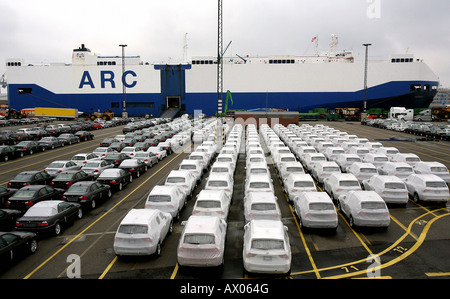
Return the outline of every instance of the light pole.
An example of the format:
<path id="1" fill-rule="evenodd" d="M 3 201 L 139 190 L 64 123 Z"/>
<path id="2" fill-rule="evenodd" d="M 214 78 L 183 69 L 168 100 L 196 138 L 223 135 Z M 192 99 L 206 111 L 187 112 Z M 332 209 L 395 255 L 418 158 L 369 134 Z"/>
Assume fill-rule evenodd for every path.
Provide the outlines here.
<path id="1" fill-rule="evenodd" d="M 366 112 L 367 104 L 367 79 L 368 61 L 368 47 L 372 45 L 367 43 L 362 45 L 365 47 L 365 61 L 364 80 L 364 88 L 363 105 L 363 112 Z"/>
<path id="2" fill-rule="evenodd" d="M 127 45 L 125 44 L 121 44 L 118 46 L 122 47 L 122 76 L 123 94 L 123 99 L 122 106 L 123 110 L 122 113 L 122 118 L 124 118 L 124 119 L 128 118 L 126 107 L 126 88 L 124 80 L 125 66 L 125 47 L 127 47 Z"/>

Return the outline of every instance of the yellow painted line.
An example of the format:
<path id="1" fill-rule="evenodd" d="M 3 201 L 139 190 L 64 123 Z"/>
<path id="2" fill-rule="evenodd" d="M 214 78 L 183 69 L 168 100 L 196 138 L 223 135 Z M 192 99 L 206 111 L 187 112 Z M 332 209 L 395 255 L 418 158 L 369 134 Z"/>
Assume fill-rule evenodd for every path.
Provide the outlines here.
<path id="1" fill-rule="evenodd" d="M 450 272 L 437 272 L 433 273 L 424 273 L 429 277 L 435 277 L 450 276 Z"/>
<path id="2" fill-rule="evenodd" d="M 115 257 L 112 261 L 100 276 L 98 279 L 103 279 L 106 274 L 107 274 L 118 258 L 118 256 L 115 256 Z"/>
<path id="3" fill-rule="evenodd" d="M 64 245 L 32 271 L 23 278 L 28 279 L 41 268 L 57 255 L 69 245 L 78 238 L 85 232 L 102 219 L 103 217 L 107 215 L 125 200 L 155 175 L 164 168 L 168 165 L 175 159 L 185 151 L 182 151 L 165 165 L 159 169 L 154 173 L 146 180 L 133 190 L 126 196 L 116 204 L 88 226 L 77 235 L 70 240 Z M 112 266 L 117 259 L 114 259 L 110 265 Z M 106 274 L 105 272 L 101 275 L 103 276 Z M 106 269 L 109 270 L 110 267 Z"/>
<path id="4" fill-rule="evenodd" d="M 176 276 L 179 268 L 178 263 L 176 264 L 171 276 L 170 275 L 170 279 L 174 279 Z"/>

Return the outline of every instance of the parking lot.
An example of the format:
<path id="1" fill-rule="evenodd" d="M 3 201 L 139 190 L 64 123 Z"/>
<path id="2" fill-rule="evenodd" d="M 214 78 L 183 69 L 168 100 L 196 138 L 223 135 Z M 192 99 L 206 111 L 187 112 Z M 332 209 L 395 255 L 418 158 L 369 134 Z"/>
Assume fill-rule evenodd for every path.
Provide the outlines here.
<path id="1" fill-rule="evenodd" d="M 267 275 L 249 274 L 244 271 L 242 253 L 245 220 L 243 210 L 245 171 L 245 155 L 241 149 L 234 176 L 234 190 L 227 225 L 224 265 L 215 271 L 203 268 L 179 267 L 177 263 L 177 246 L 182 230 L 181 222 L 188 219 L 191 214 L 196 196 L 205 186 L 207 174 L 195 189 L 186 207 L 181 213 L 181 221 L 174 222 L 173 231 L 163 242 L 161 256 L 117 258 L 113 250 L 114 235 L 121 220 L 133 208 L 143 208 L 148 194 L 155 185 L 162 184 L 170 171 L 189 155 L 192 148 L 189 144 L 170 155 L 131 183 L 121 191 L 115 192 L 111 198 L 85 214 L 83 218 L 66 228 L 60 236 L 47 236 L 40 238 L 37 252 L 18 261 L 0 273 L 0 278 L 67 278 L 76 270 L 75 263 L 79 263 L 80 277 L 109 279 L 134 278 L 178 279 L 191 278 L 207 278 L 234 279 L 267 277 Z M 384 278 L 450 278 L 450 266 L 448 250 L 450 244 L 449 215 L 449 203 L 445 206 L 428 203 L 416 203 L 410 199 L 405 207 L 389 207 L 390 223 L 388 230 L 350 227 L 348 219 L 339 213 L 337 230 L 330 231 L 301 229 L 286 196 L 270 155 L 265 153 L 273 182 L 275 195 L 278 199 L 283 223 L 288 229 L 292 255 L 291 273 L 280 277 L 293 279 L 352 278 L 379 277 Z M 321 124 L 374 141 L 379 141 L 385 146 L 393 146 L 405 153 L 415 153 L 424 161 L 438 161 L 450 168 L 449 141 L 423 141 L 411 135 L 362 125 L 355 122 L 323 122 Z M 94 140 L 31 155 L 19 159 L 1 163 L 0 179 L 3 186 L 18 172 L 26 170 L 41 170 L 54 160 L 69 160 L 74 154 L 93 151 L 102 139 L 122 133 L 122 126 L 94 131 Z M 319 124 L 315 121 L 312 126 Z"/>

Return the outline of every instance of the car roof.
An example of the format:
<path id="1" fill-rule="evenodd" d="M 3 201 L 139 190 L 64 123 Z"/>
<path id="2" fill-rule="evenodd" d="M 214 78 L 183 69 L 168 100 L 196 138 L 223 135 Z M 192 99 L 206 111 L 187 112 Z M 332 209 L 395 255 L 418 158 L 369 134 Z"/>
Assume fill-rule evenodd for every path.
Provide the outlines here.
<path id="1" fill-rule="evenodd" d="M 384 201 L 380 195 L 374 191 L 357 190 L 355 191 L 349 191 L 349 195 L 353 194 L 354 196 L 355 194 L 356 198 L 361 199 L 364 201 L 380 201 L 384 203 Z"/>
<path id="2" fill-rule="evenodd" d="M 272 238 L 284 238 L 284 231 L 283 224 L 281 221 L 277 220 L 251 220 L 251 225 L 252 231 L 251 231 L 253 239 L 254 238 L 261 238 L 265 239 Z"/>
<path id="3" fill-rule="evenodd" d="M 403 182 L 399 177 L 392 175 L 374 175 L 373 178 L 375 178 L 381 181 L 386 182 Z"/>
<path id="4" fill-rule="evenodd" d="M 178 186 L 174 185 L 158 185 L 154 186 L 152 190 L 151 190 L 149 194 L 170 194 L 174 191 L 179 188 Z"/>
<path id="5" fill-rule="evenodd" d="M 127 224 L 148 224 L 148 219 L 154 216 L 155 215 L 159 214 L 160 211 L 155 209 L 131 209 L 123 219 L 120 224 L 120 225 Z"/>
<path id="6" fill-rule="evenodd" d="M 20 189 L 18 190 L 28 190 L 33 191 L 41 189 L 42 187 L 46 187 L 46 185 L 30 185 L 23 187 Z"/>
<path id="7" fill-rule="evenodd" d="M 330 202 L 331 199 L 329 195 L 325 192 L 302 192 L 301 196 L 300 194 L 301 200 L 305 199 L 314 202 Z"/>
<path id="8" fill-rule="evenodd" d="M 413 174 L 409 176 L 416 177 L 417 177 L 424 181 L 443 181 L 443 179 L 434 174 Z"/>
<path id="9" fill-rule="evenodd" d="M 61 203 L 66 201 L 58 200 L 44 200 L 46 201 L 41 201 L 34 204 L 32 207 L 54 207 Z"/>
<path id="10" fill-rule="evenodd" d="M 293 173 L 288 176 L 294 180 L 294 181 L 299 180 L 313 180 L 313 179 L 310 174 L 304 173 Z"/>
<path id="11" fill-rule="evenodd" d="M 209 233 L 213 232 L 214 234 L 216 226 L 219 224 L 219 218 L 215 216 L 190 216 L 185 226 L 184 234 L 185 233 Z"/>
<path id="12" fill-rule="evenodd" d="M 254 192 L 250 192 L 248 195 L 246 200 L 250 200 L 253 202 L 261 202 L 276 201 L 276 199 L 277 199 L 273 193 L 269 192 L 264 192 L 256 191 Z"/>

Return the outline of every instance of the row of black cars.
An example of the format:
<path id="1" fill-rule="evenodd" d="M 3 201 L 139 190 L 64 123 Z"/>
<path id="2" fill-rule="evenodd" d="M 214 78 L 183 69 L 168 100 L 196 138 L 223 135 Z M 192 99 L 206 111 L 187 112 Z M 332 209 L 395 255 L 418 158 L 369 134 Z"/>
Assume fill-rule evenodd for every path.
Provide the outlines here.
<path id="1" fill-rule="evenodd" d="M 123 159 L 134 163 L 125 163 L 115 164 L 113 168 L 106 169 L 98 177 L 94 174 L 88 174 L 81 169 L 70 170 L 61 172 L 54 176 L 49 175 L 46 171 L 27 171 L 20 173 L 10 180 L 7 187 L 0 187 L 0 269 L 2 264 L 10 264 L 18 250 L 34 253 L 37 249 L 37 235 L 48 232 L 57 235 L 61 233 L 63 227 L 82 217 L 84 211 L 95 208 L 98 201 L 110 199 L 113 192 L 121 190 L 134 179 L 138 177 L 147 170 L 147 164 L 136 159 Z"/>

